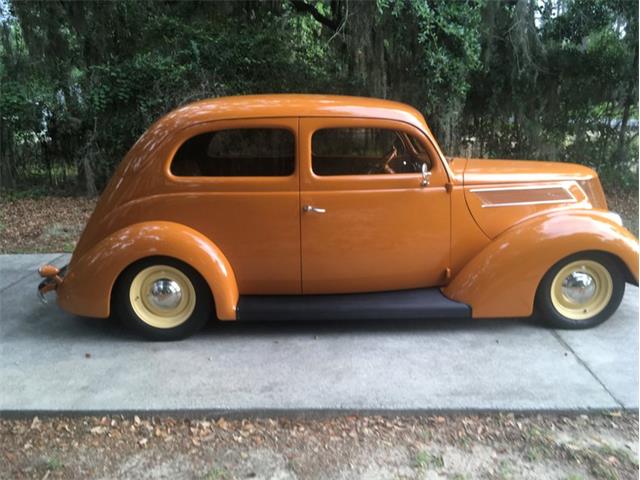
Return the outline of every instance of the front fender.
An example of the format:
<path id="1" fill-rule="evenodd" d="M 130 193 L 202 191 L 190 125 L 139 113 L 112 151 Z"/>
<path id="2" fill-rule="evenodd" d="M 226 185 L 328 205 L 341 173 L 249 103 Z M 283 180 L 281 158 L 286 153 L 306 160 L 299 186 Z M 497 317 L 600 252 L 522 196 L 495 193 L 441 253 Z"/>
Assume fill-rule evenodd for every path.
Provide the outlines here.
<path id="1" fill-rule="evenodd" d="M 118 277 L 124 269 L 138 260 L 151 256 L 166 256 L 175 258 L 186 263 L 198 271 L 209 285 L 215 301 L 217 317 L 222 320 L 232 320 L 236 318 L 236 307 L 238 299 L 238 290 L 234 272 L 221 250 L 206 237 L 192 228 L 174 222 L 159 221 L 138 223 L 114 232 L 99 242 L 78 258 L 73 257 L 69 266 L 68 272 L 58 290 L 58 303 L 65 310 L 83 316 L 107 318 L 110 313 L 111 292 Z"/>
<path id="2" fill-rule="evenodd" d="M 615 255 L 627 268 L 637 284 L 638 278 L 639 247 L 637 239 L 624 228 L 617 224 L 608 212 L 593 210 L 571 210 L 536 216 L 516 225 L 498 236 L 467 264 L 461 270 L 443 290 L 444 294 L 451 299 L 471 305 L 473 317 L 524 317 L 532 314 L 537 287 L 545 274 L 556 262 L 569 255 L 583 251 L 600 251 Z"/>

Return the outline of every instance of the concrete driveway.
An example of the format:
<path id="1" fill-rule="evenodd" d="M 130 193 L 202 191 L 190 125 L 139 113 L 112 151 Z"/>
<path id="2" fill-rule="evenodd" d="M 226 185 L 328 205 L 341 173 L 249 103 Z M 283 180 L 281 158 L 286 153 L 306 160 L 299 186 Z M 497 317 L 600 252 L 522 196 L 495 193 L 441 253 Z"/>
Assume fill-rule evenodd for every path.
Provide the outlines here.
<path id="1" fill-rule="evenodd" d="M 638 289 L 629 285 L 620 311 L 604 325 L 587 331 L 553 331 L 527 321 L 485 320 L 402 322 L 350 322 L 243 324 L 212 324 L 195 337 L 175 343 L 147 343 L 130 334 L 112 321 L 74 317 L 63 312 L 54 304 L 43 305 L 36 299 L 37 266 L 46 262 L 65 263 L 69 256 L 53 255 L 0 255 L 0 413 L 5 414 L 131 412 L 199 412 L 211 414 L 259 414 L 327 412 L 396 413 L 442 411 L 638 409 Z"/>

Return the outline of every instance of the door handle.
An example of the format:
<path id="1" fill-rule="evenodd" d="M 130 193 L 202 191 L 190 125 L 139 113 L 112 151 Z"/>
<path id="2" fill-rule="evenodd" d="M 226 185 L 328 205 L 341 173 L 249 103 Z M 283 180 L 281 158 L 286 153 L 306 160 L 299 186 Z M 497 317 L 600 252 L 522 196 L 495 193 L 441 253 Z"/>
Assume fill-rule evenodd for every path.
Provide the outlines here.
<path id="1" fill-rule="evenodd" d="M 303 208 L 303 212 L 308 213 L 315 213 L 322 214 L 326 212 L 326 209 L 322 208 L 315 207 L 311 205 L 304 205 Z"/>

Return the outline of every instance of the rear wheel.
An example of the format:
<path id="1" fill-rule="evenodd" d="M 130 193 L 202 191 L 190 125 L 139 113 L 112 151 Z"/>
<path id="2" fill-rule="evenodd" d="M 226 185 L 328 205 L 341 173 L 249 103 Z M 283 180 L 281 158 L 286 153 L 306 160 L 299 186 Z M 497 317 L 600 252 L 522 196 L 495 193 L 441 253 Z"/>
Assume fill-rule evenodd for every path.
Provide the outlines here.
<path id="1" fill-rule="evenodd" d="M 201 328 L 211 316 L 213 304 L 210 290 L 203 278 L 191 267 L 184 263 L 174 259 L 165 257 L 155 257 L 140 261 L 130 267 L 121 275 L 114 292 L 114 311 L 123 323 L 149 338 L 156 340 L 175 340 L 187 337 Z"/>
<path id="2" fill-rule="evenodd" d="M 615 259 L 599 252 L 587 252 L 570 256 L 557 263 L 547 272 L 539 286 L 536 300 L 538 312 L 546 322 L 557 328 L 576 329 L 588 328 L 604 322 L 616 311 L 624 295 L 625 285 L 624 275 Z"/>

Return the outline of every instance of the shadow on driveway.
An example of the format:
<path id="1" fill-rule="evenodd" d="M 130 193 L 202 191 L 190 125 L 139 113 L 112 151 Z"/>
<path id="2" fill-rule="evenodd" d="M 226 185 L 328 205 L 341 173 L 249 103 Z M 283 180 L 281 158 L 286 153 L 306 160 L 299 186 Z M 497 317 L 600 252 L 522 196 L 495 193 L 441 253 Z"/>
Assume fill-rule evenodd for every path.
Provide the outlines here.
<path id="1" fill-rule="evenodd" d="M 227 322 L 212 320 L 193 336 L 183 340 L 221 338 L 233 336 L 270 337 L 320 335 L 403 334 L 414 332 L 418 334 L 455 332 L 512 333 L 517 329 L 528 328 L 548 329 L 543 323 L 532 318 L 504 319 L 441 319 L 409 320 L 319 320 L 289 321 L 273 320 L 257 322 Z M 149 342 L 144 337 L 126 327 L 116 318 L 102 319 L 88 318 L 70 315 L 63 312 L 56 312 L 55 318 L 49 318 L 37 329 L 29 328 L 20 332 L 11 332 L 21 337 L 32 335 L 41 338 L 87 340 L 115 340 Z"/>

